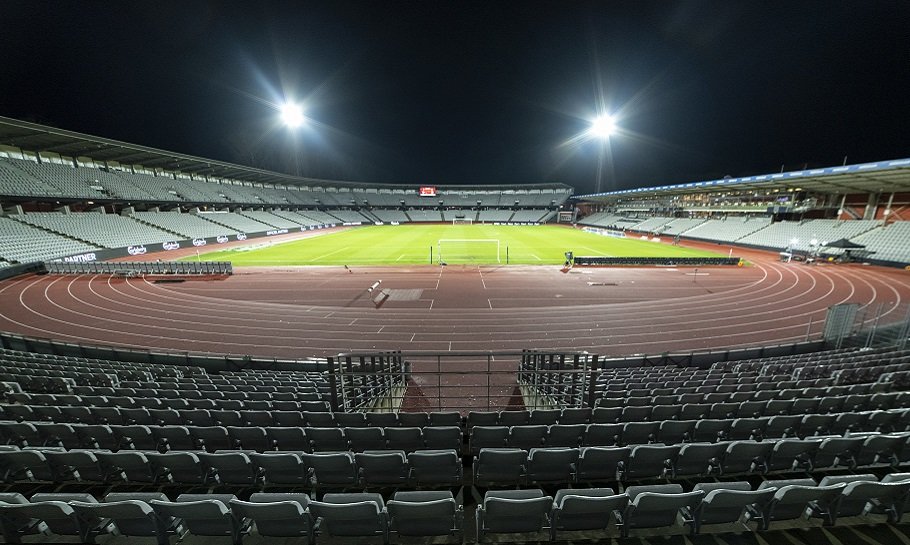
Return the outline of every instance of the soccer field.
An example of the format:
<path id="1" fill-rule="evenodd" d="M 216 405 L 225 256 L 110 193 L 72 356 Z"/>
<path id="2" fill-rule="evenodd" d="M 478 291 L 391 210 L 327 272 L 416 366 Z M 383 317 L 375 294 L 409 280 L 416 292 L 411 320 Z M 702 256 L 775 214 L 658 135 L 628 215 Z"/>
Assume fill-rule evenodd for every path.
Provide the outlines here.
<path id="1" fill-rule="evenodd" d="M 525 226 L 485 225 L 429 225 L 407 224 L 359 227 L 295 241 L 271 244 L 264 240 L 252 241 L 249 247 L 200 254 L 201 260 L 230 261 L 236 266 L 322 265 L 398 265 L 429 264 L 432 250 L 433 263 L 462 264 L 516 264 L 548 265 L 564 263 L 564 252 L 573 251 L 575 255 L 629 257 L 724 257 L 715 253 L 629 238 L 623 239 L 598 235 L 579 230 L 553 225 Z"/>

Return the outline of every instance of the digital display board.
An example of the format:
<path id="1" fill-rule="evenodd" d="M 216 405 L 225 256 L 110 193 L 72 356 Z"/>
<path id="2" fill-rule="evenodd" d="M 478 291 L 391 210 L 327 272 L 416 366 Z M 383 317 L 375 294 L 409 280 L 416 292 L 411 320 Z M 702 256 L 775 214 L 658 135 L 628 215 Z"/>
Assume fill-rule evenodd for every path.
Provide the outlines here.
<path id="1" fill-rule="evenodd" d="M 435 186 L 423 186 L 419 188 L 419 195 L 422 197 L 433 197 L 437 196 L 437 191 Z"/>

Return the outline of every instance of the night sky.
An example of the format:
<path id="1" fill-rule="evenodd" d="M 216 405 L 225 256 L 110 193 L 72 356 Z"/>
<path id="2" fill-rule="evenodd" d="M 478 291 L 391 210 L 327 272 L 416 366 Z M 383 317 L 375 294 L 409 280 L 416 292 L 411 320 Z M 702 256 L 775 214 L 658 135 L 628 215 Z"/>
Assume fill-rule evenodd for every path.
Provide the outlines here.
<path id="1" fill-rule="evenodd" d="M 603 141 L 580 139 L 599 106 L 616 115 L 622 132 L 611 139 L 602 183 L 605 190 L 772 172 L 816 166 L 910 157 L 910 1 L 734 1 L 389 2 L 385 1 L 267 2 L 4 1 L 0 7 L 0 115 L 168 150 L 318 178 L 429 184 L 467 184 L 565 182 L 581 193 L 593 191 Z M 279 125 L 275 106 L 286 98 L 302 101 L 310 121 L 295 133 Z"/>

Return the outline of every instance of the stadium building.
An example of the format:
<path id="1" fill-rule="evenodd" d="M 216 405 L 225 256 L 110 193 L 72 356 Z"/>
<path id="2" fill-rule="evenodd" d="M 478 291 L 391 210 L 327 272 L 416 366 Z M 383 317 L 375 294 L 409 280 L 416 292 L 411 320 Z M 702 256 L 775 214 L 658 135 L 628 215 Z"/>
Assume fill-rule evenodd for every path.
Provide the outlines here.
<path id="1" fill-rule="evenodd" d="M 529 542 L 586 540 L 646 543 L 884 543 L 900 533 L 910 491 L 910 281 L 910 159 L 576 196 L 566 184 L 451 186 L 358 183 L 295 177 L 0 117 L 0 473 L 0 521 L 5 542 L 125 542 L 135 536 L 170 543 L 348 542 L 356 537 L 378 542 Z"/>

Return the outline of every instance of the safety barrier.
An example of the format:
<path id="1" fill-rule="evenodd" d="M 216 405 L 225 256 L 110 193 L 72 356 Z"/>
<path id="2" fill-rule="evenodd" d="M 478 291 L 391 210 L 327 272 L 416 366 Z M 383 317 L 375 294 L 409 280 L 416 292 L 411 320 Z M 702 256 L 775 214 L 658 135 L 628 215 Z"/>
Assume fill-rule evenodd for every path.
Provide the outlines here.
<path id="1" fill-rule="evenodd" d="M 192 261 L 180 262 L 176 261 L 122 262 L 77 262 L 51 261 L 44 263 L 44 267 L 48 274 L 61 275 L 106 274 L 127 277 L 146 275 L 232 275 L 232 264 L 228 262 Z"/>

